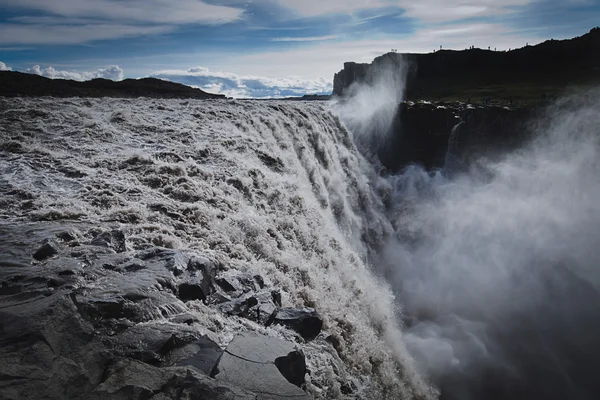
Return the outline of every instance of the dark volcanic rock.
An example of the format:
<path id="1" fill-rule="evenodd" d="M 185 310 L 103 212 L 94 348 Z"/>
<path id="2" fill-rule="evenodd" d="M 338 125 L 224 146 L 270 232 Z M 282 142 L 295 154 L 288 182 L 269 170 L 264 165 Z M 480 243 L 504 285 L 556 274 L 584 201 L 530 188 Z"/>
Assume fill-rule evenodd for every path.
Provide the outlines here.
<path id="1" fill-rule="evenodd" d="M 312 340 L 316 338 L 321 331 L 323 322 L 314 309 L 310 308 L 283 308 L 278 310 L 271 319 L 271 321 L 285 326 L 297 332 L 306 340 Z"/>
<path id="2" fill-rule="evenodd" d="M 299 387 L 301 387 L 305 382 L 305 375 L 307 371 L 305 361 L 305 355 L 300 351 L 296 350 L 285 356 L 275 359 L 275 364 L 284 377 L 291 383 Z"/>
<path id="3" fill-rule="evenodd" d="M 169 358 L 170 362 L 176 359 L 181 359 L 175 364 L 178 366 L 193 366 L 207 375 L 213 376 L 216 372 L 216 368 L 223 353 L 223 350 L 214 342 L 207 338 L 202 338 L 195 342 L 188 344 L 183 348 L 172 352 Z"/>
<path id="4" fill-rule="evenodd" d="M 258 399 L 271 400 L 286 398 L 303 399 L 311 399 L 306 393 L 290 382 L 282 374 L 276 365 L 277 359 L 287 375 L 296 382 L 304 381 L 304 375 L 299 375 L 307 369 L 304 363 L 304 357 L 289 355 L 298 353 L 291 344 L 282 340 L 251 333 L 246 333 L 236 336 L 226 349 L 218 366 L 218 371 L 215 377 L 219 381 L 226 382 L 258 394 Z"/>
<path id="5" fill-rule="evenodd" d="M 257 293 L 247 294 L 234 300 L 223 302 L 217 306 L 219 310 L 225 314 L 243 317 L 262 324 L 270 324 L 274 317 L 274 315 L 278 309 L 278 306 L 274 303 L 272 293 L 267 291 L 263 291 Z"/>
<path id="6" fill-rule="evenodd" d="M 79 243 L 84 236 L 62 223 L 38 223 L 20 227 L 0 226 L 1 249 L 10 249 L 11 259 L 0 271 L 0 399 L 20 399 L 233 399 L 280 398 L 280 394 L 307 399 L 305 392 L 290 383 L 303 384 L 306 366 L 301 352 L 288 343 L 275 339 L 262 339 L 263 347 L 250 349 L 236 341 L 230 351 L 249 358 L 222 361 L 223 351 L 217 343 L 199 333 L 204 330 L 200 323 L 201 317 L 178 298 L 201 298 L 214 290 L 215 263 L 196 253 L 160 248 L 114 253 L 123 243 L 121 235 L 108 231 L 95 237 L 93 245 Z M 256 321 L 264 322 L 276 309 L 271 291 L 255 292 L 260 283 L 251 275 L 241 274 L 235 281 L 249 292 L 235 291 L 239 298 L 232 300 L 234 312 Z M 38 243 L 45 237 L 52 237 L 44 243 L 52 243 L 52 256 L 31 263 L 31 243 Z M 261 354 L 264 364 L 252 362 L 253 351 Z M 259 393 L 251 393 L 250 387 L 260 388 Z M 245 374 L 234 372 L 241 367 Z M 220 376 L 219 381 L 210 376 Z"/>
<path id="7" fill-rule="evenodd" d="M 240 273 L 235 275 L 221 276 L 216 279 L 215 282 L 222 290 L 228 293 L 233 292 L 241 292 L 246 293 L 259 290 L 265 288 L 265 283 L 263 279 L 260 275 L 253 275 L 246 273 Z"/>
<path id="8" fill-rule="evenodd" d="M 256 399 L 255 395 L 246 391 L 228 385 L 210 378 L 198 372 L 195 368 L 183 367 L 158 368 L 133 360 L 125 359 L 110 366 L 107 371 L 107 377 L 93 392 L 79 397 L 80 400 L 131 399 L 181 399 L 244 400 Z"/>
<path id="9" fill-rule="evenodd" d="M 220 277 L 215 280 L 216 284 L 223 290 L 226 292 L 235 292 L 236 290 L 240 290 L 242 289 L 237 286 L 237 283 L 234 279 L 225 277 Z"/>
<path id="10" fill-rule="evenodd" d="M 480 157 L 494 157 L 516 149 L 528 141 L 532 133 L 530 123 L 541 109 L 533 107 L 529 108 L 510 109 L 495 106 L 469 107 L 459 104 L 401 103 L 398 107 L 393 123 L 387 132 L 373 132 L 379 137 L 387 138 L 385 146 L 379 146 L 371 151 L 376 152 L 381 163 L 392 172 L 396 172 L 411 164 L 420 165 L 429 170 L 444 168 L 450 155 L 454 162 L 465 166 Z"/>
<path id="11" fill-rule="evenodd" d="M 179 285 L 178 290 L 178 297 L 184 301 L 199 300 L 203 301 L 206 300 L 209 293 L 203 286 L 202 283 L 194 283 L 184 282 Z"/>
<path id="12" fill-rule="evenodd" d="M 60 248 L 58 243 L 53 240 L 46 239 L 41 247 L 33 254 L 33 258 L 39 261 L 42 261 L 51 257 L 59 253 Z"/>
<path id="13" fill-rule="evenodd" d="M 90 243 L 91 245 L 98 246 L 107 247 L 113 249 L 116 253 L 121 253 L 126 251 L 126 243 L 125 236 L 123 232 L 119 230 L 112 230 L 110 231 L 104 232 L 94 237 Z"/>
<path id="14" fill-rule="evenodd" d="M 54 295 L 49 297 L 30 298 L 27 302 L 20 302 L 15 298 L 1 298 L 0 318 L 2 322 L 0 333 L 0 369 L 1 373 L 0 396 L 5 399 L 39 398 L 50 399 L 70 398 L 79 393 L 88 392 L 100 383 L 109 355 L 100 351 L 103 347 L 95 337 L 92 326 L 81 317 L 71 300 L 63 295 Z M 9 306 L 17 302 L 18 306 Z"/>

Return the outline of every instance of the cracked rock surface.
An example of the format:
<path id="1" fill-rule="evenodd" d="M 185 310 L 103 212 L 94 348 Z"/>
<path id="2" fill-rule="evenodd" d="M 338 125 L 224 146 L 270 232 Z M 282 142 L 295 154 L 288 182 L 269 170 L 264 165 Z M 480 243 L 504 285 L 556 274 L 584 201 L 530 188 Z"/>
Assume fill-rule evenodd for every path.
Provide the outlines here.
<path id="1" fill-rule="evenodd" d="M 278 366 L 277 359 L 287 359 L 288 363 L 299 364 L 301 369 L 304 364 L 304 356 L 288 358 L 289 354 L 299 354 L 292 344 L 282 340 L 252 333 L 244 333 L 235 337 L 225 351 L 218 366 L 217 380 L 227 382 L 231 384 L 256 393 L 259 399 L 272 400 L 285 398 L 302 399 L 311 399 L 308 395 L 297 386 L 291 383 L 282 375 Z M 283 368 L 293 368 L 287 366 Z"/>
<path id="2" fill-rule="evenodd" d="M 123 231 L 111 230 L 96 234 L 95 229 L 82 226 L 66 229 L 60 225 L 38 223 L 9 228 L 0 225 L 0 239 L 10 247 L 11 262 L 4 262 L 0 271 L 0 399 L 215 399 L 271 399 L 289 397 L 303 399 L 311 398 L 302 389 L 306 368 L 304 355 L 293 343 L 259 334 L 241 333 L 226 347 L 216 342 L 216 336 L 198 320 L 203 315 L 192 312 L 195 307 L 201 307 L 215 318 L 246 318 L 261 324 L 257 306 L 269 304 L 272 315 L 278 308 L 277 297 L 261 288 L 261 277 L 231 276 L 241 290 L 230 294 L 240 306 L 239 313 L 222 314 L 216 304 L 210 304 L 208 296 L 226 294 L 214 284 L 220 266 L 200 254 L 157 247 L 140 250 L 127 250 Z"/>

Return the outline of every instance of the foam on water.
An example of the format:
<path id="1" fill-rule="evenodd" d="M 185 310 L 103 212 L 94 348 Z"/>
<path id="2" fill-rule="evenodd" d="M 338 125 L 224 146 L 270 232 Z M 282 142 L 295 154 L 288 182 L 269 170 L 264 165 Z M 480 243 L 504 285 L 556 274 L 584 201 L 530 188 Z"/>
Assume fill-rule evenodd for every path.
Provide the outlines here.
<path id="1" fill-rule="evenodd" d="M 144 99 L 0 99 L 0 137 L 3 151 L 0 160 L 0 181 L 3 224 L 24 224 L 28 221 L 81 221 L 107 227 L 119 227 L 125 231 L 130 249 L 143 249 L 150 244 L 180 249 L 194 249 L 232 269 L 262 275 L 268 283 L 283 288 L 283 305 L 315 307 L 324 318 L 324 327 L 338 351 L 323 339 L 303 345 L 310 371 L 308 389 L 315 397 L 334 398 L 343 397 L 339 387 L 345 377 L 353 377 L 362 389 L 362 396 L 396 398 L 422 397 L 436 394 L 418 376 L 407 353 L 397 319 L 398 306 L 388 285 L 370 271 L 367 260 L 374 247 L 395 230 L 382 211 L 384 207 L 378 193 L 389 193 L 391 186 L 373 175 L 372 167 L 361 157 L 351 138 L 338 119 L 322 105 L 312 103 L 156 100 Z M 236 330 L 249 329 L 284 334 L 282 327 L 261 328 L 252 322 L 223 317 L 210 308 L 196 304 L 188 306 L 208 324 L 221 325 L 213 334 L 221 344 L 226 344 Z M 184 311 L 168 309 L 167 315 Z"/>

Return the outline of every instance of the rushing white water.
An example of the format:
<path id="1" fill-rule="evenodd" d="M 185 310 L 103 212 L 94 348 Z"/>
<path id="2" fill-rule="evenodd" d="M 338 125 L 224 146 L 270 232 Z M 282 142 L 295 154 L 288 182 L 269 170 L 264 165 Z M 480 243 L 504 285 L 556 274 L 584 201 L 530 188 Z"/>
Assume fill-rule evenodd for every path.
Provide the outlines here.
<path id="1" fill-rule="evenodd" d="M 362 158 L 341 122 L 321 104 L 281 102 L 195 101 L 135 99 L 0 99 L 0 134 L 2 149 L 0 160 L 1 216 L 5 224 L 22 224 L 32 220 L 79 221 L 124 229 L 128 248 L 137 249 L 151 244 L 180 249 L 195 249 L 233 269 L 262 275 L 268 283 L 281 288 L 286 305 L 315 307 L 324 319 L 324 329 L 338 350 L 322 338 L 303 345 L 309 370 L 307 390 L 317 398 L 341 398 L 340 385 L 353 378 L 360 390 L 354 393 L 363 398 L 405 398 L 431 396 L 435 392 L 422 382 L 406 352 L 397 318 L 397 308 L 390 287 L 372 273 L 366 261 L 372 245 L 380 243 L 393 231 L 377 195 L 371 166 Z M 225 345 L 237 330 L 250 329 L 281 336 L 285 330 L 275 327 L 264 328 L 248 321 L 219 316 L 206 307 L 176 311 L 196 312 L 220 343 Z"/>

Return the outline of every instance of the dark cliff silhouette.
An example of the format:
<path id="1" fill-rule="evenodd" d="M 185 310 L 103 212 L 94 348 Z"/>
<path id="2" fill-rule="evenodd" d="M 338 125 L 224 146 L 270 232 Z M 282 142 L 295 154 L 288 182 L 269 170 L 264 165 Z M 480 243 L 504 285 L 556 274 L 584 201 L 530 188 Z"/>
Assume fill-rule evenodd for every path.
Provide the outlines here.
<path id="1" fill-rule="evenodd" d="M 333 95 L 343 95 L 346 89 L 354 82 L 370 82 L 389 64 L 407 67 L 406 99 L 411 100 L 423 99 L 432 100 L 461 100 L 466 101 L 471 97 L 473 101 L 481 102 L 485 99 L 501 100 L 507 102 L 512 100 L 527 102 L 537 101 L 544 95 L 548 96 L 560 94 L 567 87 L 600 83 L 600 28 L 594 28 L 588 33 L 582 36 L 566 40 L 549 40 L 534 46 L 528 46 L 510 51 L 498 51 L 478 49 L 474 48 L 460 51 L 442 50 L 426 54 L 404 54 L 391 52 L 376 58 L 371 64 L 345 63 L 344 69 L 334 75 L 334 84 Z"/>
<path id="2" fill-rule="evenodd" d="M 0 96 L 6 96 L 10 97 L 19 96 L 87 97 L 155 97 L 166 98 L 225 99 L 225 95 L 207 93 L 207 92 L 177 83 L 162 80 L 154 78 L 132 79 L 127 79 L 120 81 L 114 81 L 101 78 L 83 82 L 60 79 L 51 79 L 31 74 L 9 71 L 0 71 Z"/>

